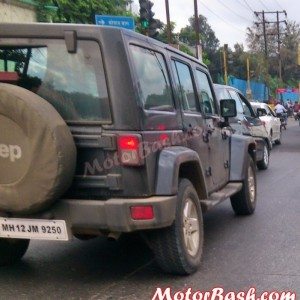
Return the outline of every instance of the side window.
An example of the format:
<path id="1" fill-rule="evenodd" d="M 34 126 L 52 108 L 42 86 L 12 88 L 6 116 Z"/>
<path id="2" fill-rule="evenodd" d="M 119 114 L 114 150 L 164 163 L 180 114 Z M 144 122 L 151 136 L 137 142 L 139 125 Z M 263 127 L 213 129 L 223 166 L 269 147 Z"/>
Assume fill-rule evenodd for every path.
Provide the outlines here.
<path id="1" fill-rule="evenodd" d="M 188 111 L 198 111 L 197 105 L 196 102 L 196 97 L 193 85 L 193 79 L 192 81 L 191 71 L 189 66 L 183 63 L 177 61 L 173 61 L 173 66 L 175 67 L 176 73 L 176 83 L 179 88 L 181 96 L 181 101 L 183 110 Z"/>
<path id="2" fill-rule="evenodd" d="M 243 105 L 242 104 L 238 95 L 235 91 L 229 90 L 229 93 L 232 99 L 234 99 L 236 102 L 236 107 L 238 116 L 239 115 L 243 115 L 244 113 Z"/>
<path id="3" fill-rule="evenodd" d="M 152 50 L 147 49 L 132 45 L 131 46 L 131 50 L 135 69 L 139 82 L 139 91 L 142 103 L 144 108 L 148 110 L 170 111 L 174 111 L 174 106 L 168 73 L 167 71 L 165 62 L 163 56 L 159 53 Z"/>
<path id="4" fill-rule="evenodd" d="M 216 112 L 215 104 L 210 84 L 209 85 L 209 80 L 207 76 L 204 72 L 197 70 L 196 71 L 196 78 L 198 85 L 199 90 L 198 93 L 200 101 L 200 103 L 201 111 L 205 113 L 206 114 L 215 114 Z"/>

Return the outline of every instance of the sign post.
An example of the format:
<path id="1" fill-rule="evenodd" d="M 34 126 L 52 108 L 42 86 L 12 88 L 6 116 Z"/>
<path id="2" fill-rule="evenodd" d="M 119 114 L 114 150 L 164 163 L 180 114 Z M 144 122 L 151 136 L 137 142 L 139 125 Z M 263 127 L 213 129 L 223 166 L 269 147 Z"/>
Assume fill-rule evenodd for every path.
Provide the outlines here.
<path id="1" fill-rule="evenodd" d="M 131 30 L 135 30 L 135 23 L 133 18 L 132 17 L 122 16 L 101 15 L 100 15 L 95 15 L 95 21 L 96 25 L 104 26 L 108 26 L 119 27 Z"/>

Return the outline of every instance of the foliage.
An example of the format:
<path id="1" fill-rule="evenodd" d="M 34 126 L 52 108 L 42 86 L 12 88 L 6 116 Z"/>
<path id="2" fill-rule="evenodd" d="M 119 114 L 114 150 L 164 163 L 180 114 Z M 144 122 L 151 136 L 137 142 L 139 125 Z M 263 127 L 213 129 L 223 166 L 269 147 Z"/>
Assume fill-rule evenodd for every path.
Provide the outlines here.
<path id="1" fill-rule="evenodd" d="M 126 6 L 132 1 L 126 0 L 75 0 L 71 1 L 67 0 L 37 0 L 38 8 L 38 21 L 48 21 L 70 23 L 95 24 L 95 14 L 127 15 L 130 13 L 126 10 Z M 56 7 L 56 9 L 46 9 L 51 6 L 52 7 Z"/>
<path id="2" fill-rule="evenodd" d="M 267 49 L 268 59 L 265 61 L 265 56 L 264 41 L 262 33 L 262 26 L 257 27 L 254 23 L 251 28 L 248 28 L 247 35 L 247 42 L 254 61 L 258 64 L 255 71 L 256 78 L 259 76 L 267 82 L 272 90 L 280 86 L 282 87 L 287 86 L 298 86 L 297 82 L 300 75 L 299 67 L 296 63 L 297 51 L 298 44 L 300 41 L 300 27 L 296 22 L 288 21 L 285 31 L 283 27 L 280 28 L 281 33 L 286 33 L 281 36 L 281 47 L 280 54 L 282 62 L 282 75 L 283 83 L 278 78 L 278 59 L 279 55 L 278 51 L 277 30 L 274 26 L 277 25 L 269 25 L 266 30 L 267 34 Z"/>
<path id="3" fill-rule="evenodd" d="M 208 53 L 213 52 L 215 52 L 219 46 L 219 41 L 216 36 L 215 33 L 207 21 L 207 18 L 201 15 L 199 15 L 200 38 L 202 47 L 204 51 Z M 181 30 L 179 34 L 179 39 L 183 42 L 190 45 L 191 46 L 195 46 L 196 42 L 196 34 L 194 29 L 195 27 L 195 19 L 196 18 L 192 17 L 188 19 L 190 24 L 182 29 Z"/>
<path id="4" fill-rule="evenodd" d="M 199 15 L 200 39 L 202 47 L 203 55 L 203 61 L 209 66 L 212 77 L 216 81 L 219 74 L 221 68 L 218 49 L 219 47 L 219 41 L 216 36 L 215 33 L 209 24 L 206 17 Z M 189 20 L 189 25 L 181 29 L 179 35 L 179 40 L 189 46 L 195 47 L 196 43 L 196 34 L 194 29 L 195 27 L 195 17 L 190 17 Z"/>
<path id="5" fill-rule="evenodd" d="M 277 48 L 278 48 L 275 24 L 267 24 L 267 38 L 268 60 L 265 59 L 265 53 L 262 26 L 258 26 L 253 23 L 252 27 L 247 29 L 247 45 L 250 51 L 245 51 L 243 44 L 235 44 L 233 49 L 228 48 L 228 74 L 243 79 L 247 79 L 246 59 L 249 58 L 250 64 L 250 79 L 267 83 L 273 92 L 277 87 L 292 86 L 297 86 L 300 75 L 300 67 L 296 64 L 297 48 L 300 41 L 300 26 L 295 22 L 288 21 L 286 28 L 281 24 L 281 32 L 287 35 L 282 35 L 280 56 L 282 60 L 282 69 L 283 83 L 278 78 L 278 57 Z M 131 14 L 125 8 L 133 0 L 35 0 L 38 4 L 38 21 L 45 21 L 75 23 L 81 23 L 94 24 L 95 14 L 125 15 Z M 200 37 L 203 53 L 203 62 L 208 65 L 214 82 L 222 79 L 224 73 L 222 47 L 220 48 L 219 41 L 208 22 L 206 17 L 199 15 Z M 195 32 L 195 17 L 190 17 L 188 25 L 181 29 L 179 33 L 175 32 L 175 23 L 171 22 L 171 43 L 179 45 L 180 50 L 190 55 L 195 56 L 196 33 Z M 161 26 L 157 39 L 165 43 L 168 43 L 167 32 L 167 26 L 161 22 Z M 140 27 L 139 16 L 134 15 L 136 23 L 136 31 L 142 33 L 146 32 Z"/>
<path id="6" fill-rule="evenodd" d="M 163 24 L 163 25 L 159 33 L 158 39 L 161 41 L 165 43 L 168 43 L 168 29 L 166 24 Z M 177 34 L 173 31 L 175 31 L 176 24 L 175 22 L 171 22 L 171 44 L 177 44 L 178 42 L 178 34 Z"/>
<path id="7" fill-rule="evenodd" d="M 191 56 L 195 56 L 195 54 L 190 48 L 190 47 L 185 44 L 181 43 L 179 45 L 179 50 Z"/>

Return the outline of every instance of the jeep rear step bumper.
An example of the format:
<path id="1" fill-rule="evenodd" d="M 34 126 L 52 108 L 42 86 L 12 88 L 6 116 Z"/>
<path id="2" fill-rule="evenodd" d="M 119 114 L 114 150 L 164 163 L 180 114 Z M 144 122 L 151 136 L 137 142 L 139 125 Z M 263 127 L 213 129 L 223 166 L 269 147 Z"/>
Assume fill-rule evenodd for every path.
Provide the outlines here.
<path id="1" fill-rule="evenodd" d="M 176 205 L 176 195 L 172 196 L 158 196 L 147 198 L 132 199 L 120 198 L 115 198 L 104 201 L 96 200 L 82 200 L 64 199 L 57 202 L 53 207 L 43 214 L 32 216 L 35 218 L 65 220 L 69 228 L 74 232 L 78 230 L 91 229 L 101 230 L 113 232 L 130 232 L 138 230 L 161 228 L 169 226 L 173 223 L 175 217 Z M 153 206 L 154 218 L 149 220 L 135 220 L 131 218 L 130 208 L 133 206 Z"/>

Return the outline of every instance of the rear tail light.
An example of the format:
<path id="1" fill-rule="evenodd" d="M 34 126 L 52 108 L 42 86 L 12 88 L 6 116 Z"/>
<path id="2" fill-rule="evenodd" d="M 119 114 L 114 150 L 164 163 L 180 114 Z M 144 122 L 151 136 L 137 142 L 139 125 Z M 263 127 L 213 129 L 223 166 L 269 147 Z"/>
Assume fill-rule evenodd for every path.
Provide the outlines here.
<path id="1" fill-rule="evenodd" d="M 154 211 L 152 206 L 133 206 L 130 208 L 131 214 L 131 218 L 134 220 L 149 220 L 154 219 Z"/>
<path id="2" fill-rule="evenodd" d="M 118 146 L 120 161 L 123 165 L 134 166 L 138 166 L 143 164 L 143 159 L 141 158 L 141 154 L 143 149 L 141 149 L 142 145 L 141 140 L 141 136 L 139 135 L 121 135 L 119 136 L 118 137 Z"/>

